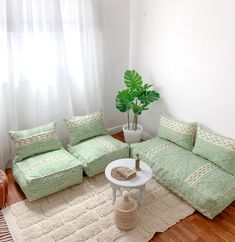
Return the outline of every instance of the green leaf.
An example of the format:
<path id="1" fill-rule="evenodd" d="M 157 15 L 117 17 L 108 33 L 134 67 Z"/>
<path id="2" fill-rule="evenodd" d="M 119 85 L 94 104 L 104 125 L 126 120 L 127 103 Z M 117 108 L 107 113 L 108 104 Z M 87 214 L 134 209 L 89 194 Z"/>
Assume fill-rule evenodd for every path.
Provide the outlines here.
<path id="1" fill-rule="evenodd" d="M 116 97 L 116 107 L 119 111 L 124 112 L 129 111 L 131 107 L 131 103 L 133 102 L 134 98 L 133 94 L 127 89 L 128 90 L 119 91 Z"/>
<path id="2" fill-rule="evenodd" d="M 116 108 L 122 112 L 128 112 L 132 110 L 137 119 L 137 115 L 141 115 L 143 111 L 148 110 L 148 108 L 149 104 L 159 99 L 160 96 L 158 92 L 151 90 L 149 90 L 153 85 L 143 83 L 142 78 L 135 70 L 127 70 L 124 75 L 124 81 L 127 87 L 127 89 L 122 91 L 119 91 L 116 97 Z"/>
<path id="3" fill-rule="evenodd" d="M 143 107 L 136 105 L 138 104 L 132 103 L 131 107 L 132 109 L 134 114 L 136 115 L 140 115 L 141 114 L 143 109 L 141 108 Z"/>
<path id="4" fill-rule="evenodd" d="M 143 92 L 147 90 L 153 86 L 154 85 L 144 84 L 144 85 L 142 89 Z"/>
<path id="5" fill-rule="evenodd" d="M 137 90 L 135 89 L 141 88 L 142 84 L 142 78 L 135 70 L 129 71 L 131 70 L 127 70 L 124 75 L 124 80 L 127 87 L 133 90 Z"/>
<path id="6" fill-rule="evenodd" d="M 151 90 L 153 91 L 145 91 L 138 96 L 138 99 L 141 103 L 142 104 L 145 106 L 149 106 L 148 105 L 156 100 L 158 100 L 160 96 L 158 92 Z"/>
<path id="7" fill-rule="evenodd" d="M 147 84 L 143 84 L 145 85 L 138 87 L 134 90 L 132 90 L 134 95 L 137 97 L 140 96 L 140 95 L 151 87 L 153 86 L 148 84 Z"/>

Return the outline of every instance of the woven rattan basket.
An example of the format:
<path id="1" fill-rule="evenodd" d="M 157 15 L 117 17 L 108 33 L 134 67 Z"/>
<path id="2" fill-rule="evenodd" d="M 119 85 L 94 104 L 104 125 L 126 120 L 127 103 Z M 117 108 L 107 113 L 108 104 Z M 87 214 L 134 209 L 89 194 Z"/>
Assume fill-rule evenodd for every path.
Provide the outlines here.
<path id="1" fill-rule="evenodd" d="M 136 227 L 137 221 L 137 215 L 138 217 L 137 210 L 137 204 L 135 200 L 129 197 L 129 195 L 127 191 L 126 190 L 123 194 L 123 196 L 117 201 L 115 211 L 115 218 L 116 226 L 121 230 L 127 231 L 132 229 Z"/>
<path id="2" fill-rule="evenodd" d="M 8 193 L 8 179 L 5 173 L 1 170 L 0 171 L 0 208 L 3 208 L 6 202 Z"/>

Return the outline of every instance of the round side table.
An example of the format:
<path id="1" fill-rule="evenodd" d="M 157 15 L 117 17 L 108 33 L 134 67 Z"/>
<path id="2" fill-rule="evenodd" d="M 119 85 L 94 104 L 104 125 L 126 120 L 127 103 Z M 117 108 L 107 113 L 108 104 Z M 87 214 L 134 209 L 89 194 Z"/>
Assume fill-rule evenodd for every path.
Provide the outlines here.
<path id="1" fill-rule="evenodd" d="M 8 179 L 6 174 L 1 170 L 0 171 L 0 208 L 3 208 L 6 202 L 8 193 Z"/>
<path id="2" fill-rule="evenodd" d="M 127 167 L 131 169 L 134 169 L 135 165 L 135 159 L 127 158 L 124 159 L 122 159 L 116 160 L 112 162 L 106 167 L 105 172 L 106 177 L 109 181 L 111 185 L 113 192 L 113 204 L 115 204 L 116 200 L 116 190 L 122 187 L 122 188 L 126 188 L 127 190 L 132 189 L 138 189 L 140 192 L 140 204 L 142 207 L 143 203 L 143 196 L 145 189 L 146 185 L 152 178 L 152 169 L 147 164 L 142 161 L 140 161 L 140 166 L 141 170 L 137 172 L 137 176 L 129 180 L 118 180 L 112 177 L 111 172 L 113 168 L 118 167 Z"/>

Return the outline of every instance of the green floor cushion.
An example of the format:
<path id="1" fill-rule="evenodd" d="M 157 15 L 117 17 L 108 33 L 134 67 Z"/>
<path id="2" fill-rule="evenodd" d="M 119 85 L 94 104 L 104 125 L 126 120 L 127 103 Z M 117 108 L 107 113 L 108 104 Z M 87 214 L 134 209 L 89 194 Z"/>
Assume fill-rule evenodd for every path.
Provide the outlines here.
<path id="1" fill-rule="evenodd" d="M 103 116 L 103 112 L 101 111 L 96 111 L 98 112 L 88 114 L 83 116 L 77 116 L 70 118 L 65 118 L 64 120 L 69 132 L 70 140 L 70 145 L 75 145 L 82 141 L 96 136 L 105 135 L 108 133 L 104 125 Z"/>
<path id="2" fill-rule="evenodd" d="M 126 144 L 116 139 L 109 135 L 103 135 L 83 141 L 76 145 L 72 146 L 68 146 L 68 150 L 71 154 L 82 162 L 85 173 L 90 177 L 95 175 L 105 170 L 105 167 L 112 161 L 118 159 L 125 158 L 129 157 L 129 146 Z"/>
<path id="3" fill-rule="evenodd" d="M 193 147 L 194 140 L 196 135 L 197 125 L 196 123 L 189 123 L 181 121 L 178 120 L 165 114 L 161 114 L 160 118 L 159 137 L 170 141 L 188 150 L 192 151 Z"/>
<path id="4" fill-rule="evenodd" d="M 81 183 L 83 179 L 83 169 L 80 161 L 73 157 L 70 153 L 63 149 L 53 151 L 33 156 L 22 161 L 18 162 L 13 165 L 13 173 L 16 180 L 19 185 L 23 191 L 29 201 L 32 201 L 56 192 L 61 190 L 69 186 L 76 184 Z"/>
<path id="5" fill-rule="evenodd" d="M 54 150 L 57 150 L 61 148 L 61 147 L 56 131 L 56 122 L 52 122 L 47 124 L 36 127 L 31 129 L 16 131 L 9 131 L 9 134 L 15 146 L 15 155 L 14 163 L 22 160 L 33 155 L 34 155 Z"/>
<path id="6" fill-rule="evenodd" d="M 235 175 L 235 140 L 230 138 L 225 137 L 215 133 L 212 131 L 205 128 L 199 125 L 198 129 L 196 141 L 195 146 L 192 152 L 209 160 L 221 167 L 225 170 L 233 175 Z"/>
<path id="7" fill-rule="evenodd" d="M 131 156 L 133 157 L 138 153 L 141 159 L 147 163 L 152 167 L 154 178 L 184 199 L 204 215 L 211 219 L 217 215 L 233 201 L 235 200 L 235 177 L 211 162 L 184 149 L 170 142 L 158 137 L 152 139 L 139 144 L 135 144 L 131 145 Z"/>

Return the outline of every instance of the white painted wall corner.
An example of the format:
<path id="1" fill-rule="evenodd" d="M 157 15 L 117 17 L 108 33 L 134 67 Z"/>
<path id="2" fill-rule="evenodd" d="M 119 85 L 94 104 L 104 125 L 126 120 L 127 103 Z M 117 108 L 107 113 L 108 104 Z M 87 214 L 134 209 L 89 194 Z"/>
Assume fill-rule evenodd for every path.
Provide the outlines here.
<path id="1" fill-rule="evenodd" d="M 145 130 L 142 135 L 142 139 L 145 140 L 147 140 L 153 138 L 153 136 L 147 132 Z"/>

